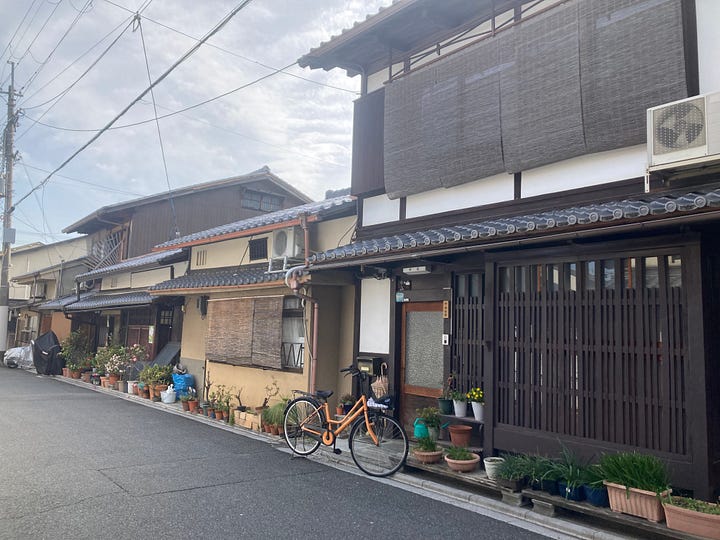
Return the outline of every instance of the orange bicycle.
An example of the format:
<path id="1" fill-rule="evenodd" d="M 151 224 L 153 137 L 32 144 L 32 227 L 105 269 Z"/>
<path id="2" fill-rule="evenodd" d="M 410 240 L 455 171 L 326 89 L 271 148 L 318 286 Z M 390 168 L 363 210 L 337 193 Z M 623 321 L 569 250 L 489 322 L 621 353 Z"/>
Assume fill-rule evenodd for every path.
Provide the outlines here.
<path id="1" fill-rule="evenodd" d="M 331 416 L 327 400 L 333 393 L 332 391 L 318 391 L 314 394 L 298 391 L 293 392 L 301 395 L 288 403 L 284 416 L 284 436 L 288 445 L 294 453 L 305 456 L 314 453 L 321 444 L 332 446 L 335 453 L 339 454 L 341 450 L 336 447 L 336 441 L 339 434 L 351 426 L 348 443 L 350 452 L 356 465 L 367 475 L 381 477 L 391 475 L 400 469 L 405 462 L 408 451 L 408 441 L 406 433 L 397 421 L 383 412 L 388 400 L 369 401 L 363 393 L 347 414 L 341 420 L 335 420 Z M 368 375 L 351 366 L 339 371 L 366 379 Z"/>

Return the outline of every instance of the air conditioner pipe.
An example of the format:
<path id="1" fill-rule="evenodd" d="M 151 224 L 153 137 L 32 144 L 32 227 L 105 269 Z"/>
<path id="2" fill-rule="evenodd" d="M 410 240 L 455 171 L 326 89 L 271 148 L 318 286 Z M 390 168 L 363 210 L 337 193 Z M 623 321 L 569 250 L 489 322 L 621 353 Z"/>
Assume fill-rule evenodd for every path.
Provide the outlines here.
<path id="1" fill-rule="evenodd" d="M 307 269 L 306 265 L 302 265 L 291 268 L 286 272 L 285 279 L 285 284 L 293 291 L 294 295 L 312 304 L 313 309 L 312 343 L 310 352 L 309 392 L 314 394 L 316 387 L 317 356 L 319 321 L 319 304 L 317 300 L 306 294 L 301 291 L 301 287 L 300 278 Z"/>

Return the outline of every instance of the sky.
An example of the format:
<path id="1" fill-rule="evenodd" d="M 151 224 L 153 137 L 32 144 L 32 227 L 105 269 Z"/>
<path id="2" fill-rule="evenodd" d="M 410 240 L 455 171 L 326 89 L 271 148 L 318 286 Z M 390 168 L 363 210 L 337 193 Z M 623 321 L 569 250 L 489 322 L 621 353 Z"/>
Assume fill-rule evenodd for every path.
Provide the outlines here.
<path id="1" fill-rule="evenodd" d="M 14 141 L 18 157 L 13 174 L 13 202 L 19 202 L 11 217 L 17 233 L 15 247 L 35 242 L 50 243 L 72 238 L 61 230 L 101 207 L 203 182 L 245 174 L 267 165 L 272 172 L 315 200 L 324 198 L 326 191 L 350 186 L 353 101 L 359 96 L 360 77 L 349 78 L 343 70 L 309 70 L 293 66 L 278 72 L 318 45 L 388 4 L 393 0 L 253 0 L 153 90 L 158 117 L 178 111 L 250 84 L 242 89 L 204 105 L 165 118 L 156 123 L 152 96 L 147 94 L 98 139 L 40 187 L 48 175 L 85 144 L 149 86 L 148 69 L 153 82 L 237 6 L 242 0 L 0 0 L 0 90 L 8 91 L 11 60 L 15 62 L 15 86 L 22 94 L 16 101 L 21 114 Z M 0 123 L 4 128 L 7 117 L 7 96 L 0 93 Z M 131 18 L 140 9 L 140 28 Z"/>

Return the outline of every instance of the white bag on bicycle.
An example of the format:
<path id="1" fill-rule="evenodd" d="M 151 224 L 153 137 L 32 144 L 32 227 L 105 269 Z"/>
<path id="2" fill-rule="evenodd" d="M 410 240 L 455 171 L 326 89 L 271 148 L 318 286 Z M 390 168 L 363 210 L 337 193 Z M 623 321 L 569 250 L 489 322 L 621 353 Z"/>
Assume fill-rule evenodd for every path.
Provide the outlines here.
<path id="1" fill-rule="evenodd" d="M 380 367 L 381 374 L 376 377 L 375 381 L 371 385 L 372 389 L 376 397 L 380 398 L 388 394 L 389 387 L 387 373 L 387 365 L 384 361 Z"/>

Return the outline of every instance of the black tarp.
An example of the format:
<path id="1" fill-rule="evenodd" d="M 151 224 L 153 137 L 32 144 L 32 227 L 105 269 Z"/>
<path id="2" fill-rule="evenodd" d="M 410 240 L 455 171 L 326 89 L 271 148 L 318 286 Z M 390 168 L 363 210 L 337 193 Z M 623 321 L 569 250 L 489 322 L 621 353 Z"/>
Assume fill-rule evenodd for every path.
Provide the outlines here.
<path id="1" fill-rule="evenodd" d="M 49 375 L 60 375 L 65 363 L 59 353 L 61 349 L 57 336 L 51 331 L 42 335 L 32 342 L 34 364 L 38 374 Z"/>

